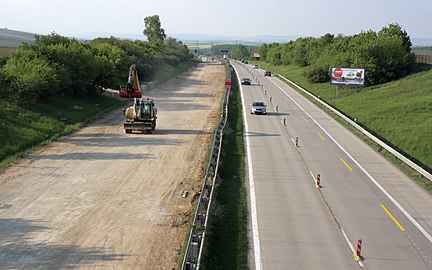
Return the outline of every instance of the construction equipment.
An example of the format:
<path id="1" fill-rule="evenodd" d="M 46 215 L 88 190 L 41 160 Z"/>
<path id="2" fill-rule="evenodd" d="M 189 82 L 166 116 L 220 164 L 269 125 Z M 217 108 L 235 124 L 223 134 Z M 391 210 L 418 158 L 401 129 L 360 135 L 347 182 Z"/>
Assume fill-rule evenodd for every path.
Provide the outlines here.
<path id="1" fill-rule="evenodd" d="M 126 86 L 126 88 L 122 87 L 121 88 L 119 92 L 119 96 L 123 98 L 141 98 L 142 96 L 142 91 L 139 83 L 138 74 L 137 70 L 135 65 L 131 65 L 129 73 L 128 82 Z"/>
<path id="2" fill-rule="evenodd" d="M 134 101 L 133 105 L 129 107 L 124 110 L 124 114 L 127 119 L 124 123 L 124 128 L 126 133 L 132 133 L 133 130 L 139 131 L 152 134 L 151 133 L 156 129 L 157 110 L 154 103 L 152 99 L 147 98 L 147 99 L 143 98 L 139 99 L 140 98 L 134 98 Z"/>
<path id="3" fill-rule="evenodd" d="M 119 92 L 119 96 L 123 98 L 133 98 L 133 105 L 123 110 L 124 115 L 127 119 L 124 123 L 124 128 L 126 133 L 132 133 L 132 131 L 139 131 L 147 133 L 151 133 L 156 129 L 157 110 L 153 101 L 153 100 L 148 98 L 146 99 L 142 97 L 142 91 L 139 83 L 138 74 L 137 70 L 135 65 L 131 65 L 129 73 L 128 82 L 126 88 L 121 87 L 121 89 Z"/>

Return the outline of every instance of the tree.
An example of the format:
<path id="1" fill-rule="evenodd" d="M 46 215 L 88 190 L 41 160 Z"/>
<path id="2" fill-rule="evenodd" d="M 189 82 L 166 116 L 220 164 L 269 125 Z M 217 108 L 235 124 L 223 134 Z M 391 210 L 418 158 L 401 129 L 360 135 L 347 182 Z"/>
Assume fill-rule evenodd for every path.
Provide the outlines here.
<path id="1" fill-rule="evenodd" d="M 378 35 L 381 36 L 385 35 L 390 36 L 398 36 L 402 41 L 402 45 L 404 49 L 407 53 L 411 53 L 411 48 L 412 44 L 410 38 L 407 33 L 399 24 L 395 23 L 391 24 L 390 23 L 387 27 L 383 27 L 379 32 Z"/>
<path id="2" fill-rule="evenodd" d="M 161 23 L 158 15 L 152 15 L 154 16 L 149 16 L 144 19 L 145 28 L 143 32 L 143 34 L 148 37 L 147 38 L 148 42 L 154 45 L 158 46 L 162 45 L 166 37 L 165 30 L 161 27 Z"/>
<path id="3" fill-rule="evenodd" d="M 5 65 L 7 61 L 7 57 L 6 57 L 2 55 L 0 55 L 0 68 L 4 66 Z"/>
<path id="4" fill-rule="evenodd" d="M 241 59 L 248 58 L 249 54 L 249 52 L 247 48 L 244 45 L 240 44 L 236 44 L 233 49 L 232 56 L 234 59 Z"/>
<path id="5" fill-rule="evenodd" d="M 12 59 L 2 68 L 2 77 L 9 82 L 8 86 L 3 88 L 0 94 L 3 98 L 18 102 L 21 100 L 25 99 L 27 103 L 37 101 L 56 93 L 59 85 L 59 80 L 55 70 L 46 59 L 40 58 L 35 58 L 29 61 Z"/>

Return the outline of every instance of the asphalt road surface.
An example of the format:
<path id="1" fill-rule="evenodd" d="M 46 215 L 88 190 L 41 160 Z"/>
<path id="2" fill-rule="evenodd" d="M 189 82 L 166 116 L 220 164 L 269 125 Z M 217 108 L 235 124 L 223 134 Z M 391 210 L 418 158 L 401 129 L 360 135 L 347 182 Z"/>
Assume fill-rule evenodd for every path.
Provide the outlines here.
<path id="1" fill-rule="evenodd" d="M 157 128 L 153 134 L 125 134 L 123 127 L 124 118 L 120 108 L 75 133 L 64 137 L 15 164 L 0 173 L 0 269 L 171 269 L 176 268 L 193 208 L 192 197 L 201 187 L 204 175 L 204 160 L 217 119 L 225 90 L 224 81 L 226 75 L 225 66 L 214 64 L 201 64 L 196 68 L 187 72 L 158 89 L 143 92 L 145 96 L 153 98 L 158 110 Z M 190 196 L 182 198 L 183 191 L 188 191 Z"/>
<path id="2" fill-rule="evenodd" d="M 252 231 L 251 268 L 261 269 L 432 269 L 432 196 L 419 187 L 383 158 L 328 115 L 276 77 L 264 77 L 262 69 L 253 69 L 251 65 L 235 63 L 239 78 L 248 77 L 252 79 L 252 86 L 242 86 L 248 157 L 252 221 Z M 251 115 L 249 105 L 256 100 L 266 101 L 268 115 Z M 362 242 L 360 262 L 356 262 L 353 257 L 359 238 Z M 316 177 L 320 175 L 321 188 L 316 188 Z"/>

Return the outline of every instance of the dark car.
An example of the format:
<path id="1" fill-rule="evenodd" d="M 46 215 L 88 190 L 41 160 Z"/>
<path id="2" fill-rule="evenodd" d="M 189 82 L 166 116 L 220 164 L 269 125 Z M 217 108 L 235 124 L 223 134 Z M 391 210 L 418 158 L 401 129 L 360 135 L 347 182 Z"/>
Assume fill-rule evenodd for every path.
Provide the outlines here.
<path id="1" fill-rule="evenodd" d="M 249 78 L 244 78 L 241 80 L 241 84 L 244 85 L 251 85 L 251 79 Z"/>
<path id="2" fill-rule="evenodd" d="M 245 59 L 244 64 L 248 64 L 248 61 L 246 60 Z"/>
<path id="3" fill-rule="evenodd" d="M 271 72 L 268 70 L 266 70 L 264 76 L 267 76 L 271 77 Z"/>

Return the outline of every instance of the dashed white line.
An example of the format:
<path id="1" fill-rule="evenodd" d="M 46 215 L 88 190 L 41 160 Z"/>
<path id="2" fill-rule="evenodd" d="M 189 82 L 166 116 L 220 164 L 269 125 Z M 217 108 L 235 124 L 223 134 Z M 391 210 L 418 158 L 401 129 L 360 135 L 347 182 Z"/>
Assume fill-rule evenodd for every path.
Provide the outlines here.
<path id="1" fill-rule="evenodd" d="M 326 129 L 325 129 L 308 113 L 287 93 L 278 85 L 272 80 L 269 80 L 296 104 L 322 131 L 325 132 L 328 137 L 348 156 L 357 166 L 386 196 L 411 222 L 432 244 L 432 237 L 413 217 L 389 194 L 378 182 L 359 162 L 343 147 L 329 134 Z"/>

